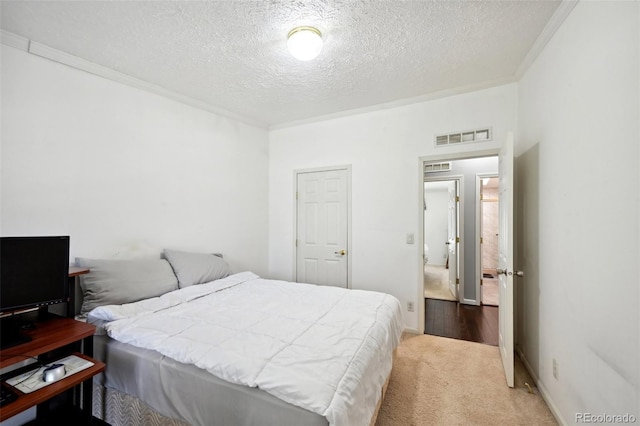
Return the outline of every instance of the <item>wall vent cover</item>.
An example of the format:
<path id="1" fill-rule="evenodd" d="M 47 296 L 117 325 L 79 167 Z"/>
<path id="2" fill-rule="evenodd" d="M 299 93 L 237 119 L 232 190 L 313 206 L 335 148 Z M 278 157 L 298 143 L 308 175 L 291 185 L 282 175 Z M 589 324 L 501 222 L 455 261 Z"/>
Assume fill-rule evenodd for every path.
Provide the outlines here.
<path id="1" fill-rule="evenodd" d="M 436 163 L 424 164 L 424 172 L 427 173 L 446 172 L 451 171 L 451 162 L 443 162 L 439 163 Z"/>
<path id="2" fill-rule="evenodd" d="M 491 128 L 485 128 L 481 129 L 473 130 L 468 131 L 435 136 L 435 143 L 436 147 L 454 145 L 472 142 L 480 142 L 491 141 L 492 136 Z"/>

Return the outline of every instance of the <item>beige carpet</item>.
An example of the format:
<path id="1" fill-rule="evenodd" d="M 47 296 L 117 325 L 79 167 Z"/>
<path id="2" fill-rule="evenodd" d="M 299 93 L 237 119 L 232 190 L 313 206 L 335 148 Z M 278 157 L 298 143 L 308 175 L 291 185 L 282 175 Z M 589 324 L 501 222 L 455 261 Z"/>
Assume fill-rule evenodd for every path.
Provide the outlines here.
<path id="1" fill-rule="evenodd" d="M 428 335 L 408 335 L 399 347 L 386 395 L 377 418 L 376 426 L 445 425 L 558 425 L 534 386 L 532 395 L 528 391 L 523 381 L 532 384 L 521 364 L 516 366 L 516 388 L 508 388 L 504 377 L 498 347 Z"/>
<path id="2" fill-rule="evenodd" d="M 424 297 L 427 298 L 444 300 L 457 301 L 450 291 L 448 286 L 449 274 L 449 270 L 443 265 L 434 265 L 428 264 L 424 266 Z"/>

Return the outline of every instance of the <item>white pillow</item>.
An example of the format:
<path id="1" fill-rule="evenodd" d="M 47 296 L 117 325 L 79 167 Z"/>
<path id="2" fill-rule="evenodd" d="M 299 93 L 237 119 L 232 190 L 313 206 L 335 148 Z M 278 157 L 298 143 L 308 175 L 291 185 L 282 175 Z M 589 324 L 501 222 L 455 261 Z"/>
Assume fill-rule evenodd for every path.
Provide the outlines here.
<path id="1" fill-rule="evenodd" d="M 226 261 L 222 259 L 220 255 L 201 253 L 194 253 L 174 250 L 164 249 L 164 255 L 171 265 L 178 279 L 180 288 L 212 281 L 231 275 L 231 271 Z"/>

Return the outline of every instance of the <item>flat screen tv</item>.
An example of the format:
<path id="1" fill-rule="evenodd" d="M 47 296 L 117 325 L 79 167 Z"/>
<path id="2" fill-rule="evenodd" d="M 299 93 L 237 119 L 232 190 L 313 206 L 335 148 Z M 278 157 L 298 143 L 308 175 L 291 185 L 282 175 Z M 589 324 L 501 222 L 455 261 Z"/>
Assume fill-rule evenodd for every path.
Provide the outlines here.
<path id="1" fill-rule="evenodd" d="M 8 314 L 68 301 L 69 294 L 68 277 L 70 236 L 27 236 L 23 237 L 0 237 L 0 312 L 5 317 L 2 322 L 2 331 L 1 346 L 6 347 L 9 336 L 14 331 L 6 318 Z"/>

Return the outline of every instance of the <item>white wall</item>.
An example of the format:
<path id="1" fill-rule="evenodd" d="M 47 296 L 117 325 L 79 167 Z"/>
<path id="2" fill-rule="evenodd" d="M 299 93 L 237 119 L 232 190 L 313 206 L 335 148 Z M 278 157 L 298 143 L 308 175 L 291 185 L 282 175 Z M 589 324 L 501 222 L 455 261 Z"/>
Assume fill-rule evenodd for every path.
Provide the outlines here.
<path id="1" fill-rule="evenodd" d="M 294 170 L 317 167 L 348 164 L 352 164 L 352 248 L 350 259 L 352 263 L 352 288 L 387 292 L 397 297 L 405 308 L 409 300 L 417 304 L 418 288 L 422 288 L 421 240 L 412 245 L 406 245 L 406 234 L 412 232 L 418 237 L 423 210 L 419 200 L 422 187 L 419 157 L 453 152 L 451 147 L 434 148 L 434 135 L 489 126 L 493 127 L 494 141 L 483 144 L 471 144 L 461 148 L 469 151 L 497 147 L 508 131 L 516 128 L 516 84 L 511 84 L 494 88 L 407 106 L 274 130 L 270 132 L 269 220 L 270 238 L 270 271 L 273 276 L 283 279 L 291 279 L 293 270 L 294 212 Z M 405 312 L 405 326 L 417 330 L 417 312 Z"/>
<path id="2" fill-rule="evenodd" d="M 519 305 L 518 343 L 539 380 L 539 384 L 564 422 L 575 423 L 576 413 L 619 414 L 631 413 L 640 418 L 640 376 L 639 241 L 640 127 L 639 89 L 640 81 L 639 56 L 640 6 L 638 2 L 580 2 L 521 80 L 519 87 L 519 135 L 517 142 L 519 237 L 518 257 L 526 275 L 519 286 Z M 553 377 L 552 359 L 558 362 L 558 379 Z"/>
<path id="3" fill-rule="evenodd" d="M 424 212 L 424 241 L 429 247 L 428 260 L 428 264 L 433 265 L 445 265 L 448 251 L 446 243 L 448 234 L 448 188 L 441 183 L 438 183 L 432 188 L 433 183 L 425 182 L 425 201 L 428 209 Z"/>
<path id="4" fill-rule="evenodd" d="M 260 274 L 267 274 L 268 242 L 268 132 L 171 100 L 62 65 L 7 46 L 2 46 L 2 135 L 1 152 L 2 180 L 1 235 L 67 234 L 71 236 L 71 255 L 94 257 L 128 256 L 137 252 L 159 254 L 164 247 L 198 251 L 221 251 L 236 271 L 250 269 Z"/>

